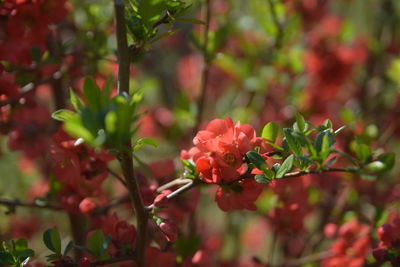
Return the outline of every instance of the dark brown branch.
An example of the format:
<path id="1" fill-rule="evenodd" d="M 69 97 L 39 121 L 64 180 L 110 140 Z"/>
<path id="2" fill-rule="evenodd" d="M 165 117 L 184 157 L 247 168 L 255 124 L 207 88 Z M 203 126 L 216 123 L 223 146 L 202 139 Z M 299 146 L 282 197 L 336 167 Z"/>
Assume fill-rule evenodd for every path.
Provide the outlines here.
<path id="1" fill-rule="evenodd" d="M 107 260 L 91 262 L 90 265 L 91 267 L 107 265 L 115 263 L 133 260 L 135 260 L 135 255 L 126 255 L 124 256 L 119 257 L 115 258 L 112 258 Z M 79 265 L 76 263 L 63 263 L 59 264 L 46 266 L 49 267 L 75 267 Z"/>
<path id="2" fill-rule="evenodd" d="M 147 230 L 148 215 L 145 209 L 141 195 L 139 185 L 135 175 L 133 164 L 133 159 L 130 140 L 123 145 L 124 149 L 119 156 L 120 163 L 124 176 L 125 180 L 135 212 L 138 232 L 136 243 L 136 258 L 137 266 L 141 267 L 145 266 L 145 254 Z M 129 94 L 129 84 L 130 62 L 132 56 L 128 46 L 125 16 L 125 8 L 123 0 L 114 0 L 115 15 L 116 21 L 117 44 L 118 50 L 118 62 L 119 66 L 118 75 L 118 94 L 122 93 Z M 134 52 L 140 53 L 140 47 L 134 50 Z"/>
<path id="3" fill-rule="evenodd" d="M 298 171 L 287 173 L 281 178 L 277 179 L 277 180 L 297 177 L 312 174 L 320 174 L 330 172 L 331 172 L 354 173 L 358 171 L 350 169 L 333 168 L 329 168 L 331 169 L 318 170 Z M 183 193 L 198 185 L 203 184 L 209 184 L 210 183 L 206 183 L 199 179 L 197 179 L 184 185 L 168 195 L 167 194 L 167 199 L 172 199 L 177 197 Z M 245 173 L 247 174 L 242 175 L 237 179 L 233 181 L 227 183 L 223 183 L 220 185 L 230 185 L 241 180 L 245 179 L 254 178 L 255 175 L 250 173 Z M 146 210 L 150 211 L 154 209 L 154 205 L 146 206 Z"/>
<path id="4" fill-rule="evenodd" d="M 51 204 L 44 205 L 40 205 L 36 203 L 25 203 L 18 200 L 13 200 L 2 198 L 0 198 L 0 205 L 6 206 L 10 208 L 10 209 L 14 209 L 17 207 L 22 207 L 35 208 L 52 210 L 57 211 L 63 211 L 63 209 L 61 206 L 49 205 Z"/>

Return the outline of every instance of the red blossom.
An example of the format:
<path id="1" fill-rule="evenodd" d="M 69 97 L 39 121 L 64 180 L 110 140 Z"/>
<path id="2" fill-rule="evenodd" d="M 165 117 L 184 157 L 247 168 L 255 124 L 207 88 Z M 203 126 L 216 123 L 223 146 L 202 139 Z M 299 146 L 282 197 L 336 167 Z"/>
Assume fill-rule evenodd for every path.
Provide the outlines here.
<path id="1" fill-rule="evenodd" d="M 216 194 L 215 199 L 220 209 L 224 211 L 237 210 L 247 209 L 250 210 L 256 210 L 256 207 L 254 203 L 262 192 L 264 186 L 253 179 L 244 179 L 239 182 L 231 186 L 227 186 L 219 187 Z"/>
<path id="2" fill-rule="evenodd" d="M 355 219 L 353 219 L 340 227 L 339 232 L 339 237 L 333 244 L 330 249 L 333 255 L 330 257 L 322 261 L 323 267 L 338 267 L 342 266 L 357 267 L 364 265 L 365 258 L 370 248 L 369 228 L 370 227 L 366 225 L 359 222 Z"/>

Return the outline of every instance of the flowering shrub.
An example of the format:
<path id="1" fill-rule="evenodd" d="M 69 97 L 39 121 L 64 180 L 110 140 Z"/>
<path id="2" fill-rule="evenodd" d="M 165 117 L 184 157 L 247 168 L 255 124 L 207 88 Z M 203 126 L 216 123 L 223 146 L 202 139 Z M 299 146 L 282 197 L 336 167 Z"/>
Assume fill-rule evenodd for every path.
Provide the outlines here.
<path id="1" fill-rule="evenodd" d="M 400 266 L 400 224 L 398 219 L 400 194 L 395 156 L 398 149 L 398 87 L 400 83 L 399 42 L 396 30 L 400 7 L 398 1 L 324 0 L 247 1 L 121 0 L 108 1 L 44 0 L 2 0 L 0 4 L 0 132 L 2 136 L 0 151 L 0 206 L 5 214 L 0 221 L 0 266 L 68 267 L 113 266 L 326 266 Z M 354 12 L 362 6 L 370 12 Z"/>

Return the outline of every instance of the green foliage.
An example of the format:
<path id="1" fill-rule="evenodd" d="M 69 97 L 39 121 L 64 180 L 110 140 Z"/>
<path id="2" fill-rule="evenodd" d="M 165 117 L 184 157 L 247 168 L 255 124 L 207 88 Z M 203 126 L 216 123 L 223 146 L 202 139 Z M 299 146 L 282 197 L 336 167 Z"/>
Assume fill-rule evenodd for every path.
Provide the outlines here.
<path id="1" fill-rule="evenodd" d="M 261 137 L 274 143 L 279 133 L 279 125 L 273 122 L 268 122 L 264 127 L 262 131 Z"/>
<path id="2" fill-rule="evenodd" d="M 75 93 L 71 91 L 70 100 L 76 112 L 68 110 L 59 110 L 53 113 L 53 118 L 64 122 L 64 130 L 74 137 L 81 138 L 86 143 L 95 147 L 106 146 L 104 147 L 115 149 L 119 151 L 133 136 L 136 130 L 135 125 L 139 118 L 138 109 L 139 104 L 142 98 L 142 94 L 135 94 L 131 97 L 124 95 L 118 95 L 112 98 L 110 97 L 109 86 L 105 86 L 103 91 L 97 86 L 92 78 L 86 78 L 83 90 L 86 102 L 84 103 Z M 137 141 L 135 148 L 136 149 L 146 144 L 156 145 L 155 141 L 150 139 L 142 139 Z"/>
<path id="3" fill-rule="evenodd" d="M 148 44 L 177 32 L 172 30 L 159 34 L 157 26 L 161 24 L 170 24 L 176 21 L 183 21 L 191 23 L 204 23 L 198 20 L 183 18 L 181 17 L 188 9 L 191 6 L 180 0 L 130 0 L 126 9 L 127 26 L 129 31 L 137 46 L 146 48 Z"/>
<path id="4" fill-rule="evenodd" d="M 34 257 L 34 251 L 28 248 L 28 244 L 26 239 L 22 238 L 16 240 L 3 241 L 0 250 L 0 266 L 8 266 L 21 267 L 25 265 L 29 262 L 30 257 Z"/>
<path id="5" fill-rule="evenodd" d="M 90 254 L 95 258 L 101 260 L 106 260 L 110 258 L 111 256 L 107 252 L 107 250 L 109 246 L 111 241 L 111 237 L 109 235 L 105 236 L 101 230 L 97 230 L 91 234 L 87 241 L 87 247 L 78 245 L 74 245 L 75 248 L 81 250 Z"/>

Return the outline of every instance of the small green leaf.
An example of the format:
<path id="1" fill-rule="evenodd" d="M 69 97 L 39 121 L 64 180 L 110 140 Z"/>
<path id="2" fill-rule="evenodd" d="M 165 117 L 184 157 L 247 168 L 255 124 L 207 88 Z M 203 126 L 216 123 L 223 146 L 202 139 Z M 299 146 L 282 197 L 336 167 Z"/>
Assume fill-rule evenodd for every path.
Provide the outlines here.
<path id="1" fill-rule="evenodd" d="M 293 165 L 294 157 L 294 155 L 289 155 L 291 156 L 287 157 L 280 167 L 276 174 L 276 178 L 282 178 L 286 173 L 290 171 Z"/>
<path id="2" fill-rule="evenodd" d="M 386 170 L 386 166 L 383 162 L 379 161 L 374 161 L 372 162 L 367 164 L 364 169 L 369 172 L 373 172 L 377 173 L 378 172 L 382 172 Z"/>
<path id="3" fill-rule="evenodd" d="M 395 153 L 391 152 L 390 153 L 386 153 L 379 156 L 378 159 L 380 161 L 384 163 L 385 165 L 385 169 L 382 171 L 387 171 L 393 168 L 395 163 Z"/>
<path id="4" fill-rule="evenodd" d="M 1 265 L 0 266 L 3 265 L 7 266 L 8 265 L 14 265 L 15 261 L 13 255 L 9 253 L 4 251 L 0 251 L 0 261 Z"/>
<path id="5" fill-rule="evenodd" d="M 255 167 L 264 172 L 267 168 L 267 166 L 265 160 L 261 155 L 256 152 L 252 151 L 246 153 L 246 156 L 250 162 L 250 163 L 254 164 Z"/>
<path id="6" fill-rule="evenodd" d="M 74 112 L 66 109 L 61 109 L 52 113 L 52 118 L 59 121 L 65 121 L 74 116 L 75 114 Z"/>
<path id="7" fill-rule="evenodd" d="M 93 251 L 96 256 L 96 257 L 100 257 L 102 255 L 103 249 L 102 251 L 103 246 L 104 238 L 103 232 L 101 230 L 97 230 L 91 235 L 87 241 L 88 248 L 92 251 Z"/>
<path id="8" fill-rule="evenodd" d="M 300 132 L 303 132 L 307 130 L 306 128 L 306 124 L 307 124 L 304 118 L 300 113 L 296 113 L 296 123 L 297 127 Z"/>
<path id="9" fill-rule="evenodd" d="M 256 176 L 254 177 L 257 182 L 263 184 L 267 184 L 271 182 L 272 181 L 265 176 L 266 175 L 260 174 L 256 174 L 258 175 L 254 175 Z"/>
<path id="10" fill-rule="evenodd" d="M 275 142 L 279 132 L 279 125 L 273 122 L 268 122 L 264 127 L 262 131 L 261 137 L 273 143 Z"/>
<path id="11" fill-rule="evenodd" d="M 101 96 L 101 92 L 99 88 L 92 77 L 87 77 L 84 82 L 83 91 L 86 100 L 89 108 L 94 111 L 99 111 L 101 108 L 102 97 Z"/>
<path id="12" fill-rule="evenodd" d="M 289 128 L 285 128 L 283 131 L 288 145 L 291 150 L 298 156 L 301 156 L 302 154 L 302 150 L 300 142 L 299 143 L 293 135 L 292 132 L 293 130 Z"/>
<path id="13" fill-rule="evenodd" d="M 158 146 L 158 142 L 155 140 L 151 138 L 142 138 L 137 140 L 135 145 L 133 149 L 134 151 L 140 148 L 144 145 L 150 145 L 154 147 L 156 147 Z"/>
<path id="14" fill-rule="evenodd" d="M 43 240 L 47 248 L 54 252 L 58 255 L 61 255 L 61 241 L 57 228 L 52 228 L 54 229 L 49 229 L 44 232 L 43 236 Z"/>
<path id="15" fill-rule="evenodd" d="M 84 106 L 81 99 L 79 97 L 71 88 L 70 90 L 70 101 L 75 110 L 79 112 Z"/>

